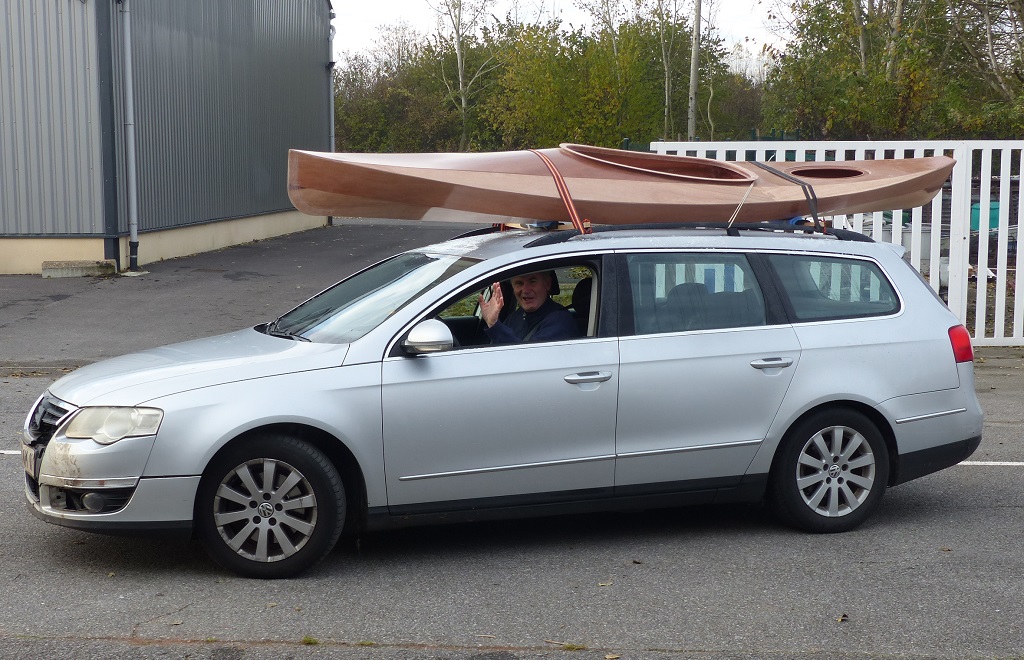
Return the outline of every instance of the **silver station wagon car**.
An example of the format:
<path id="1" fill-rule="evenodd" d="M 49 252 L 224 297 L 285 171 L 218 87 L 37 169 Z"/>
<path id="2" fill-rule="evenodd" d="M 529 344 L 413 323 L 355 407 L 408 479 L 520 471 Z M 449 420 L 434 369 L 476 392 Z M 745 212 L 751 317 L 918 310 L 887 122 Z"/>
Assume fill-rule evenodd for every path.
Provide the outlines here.
<path id="1" fill-rule="evenodd" d="M 615 231 L 481 231 L 395 256 L 351 276 L 275 320 L 233 333 L 154 349 L 87 366 L 56 381 L 34 406 L 25 423 L 22 452 L 28 503 L 35 516 L 54 524 L 100 532 L 178 531 L 199 536 L 214 559 L 242 575 L 271 578 L 293 576 L 326 556 L 344 530 L 368 530 L 419 523 L 732 501 L 767 502 L 786 524 L 817 533 L 854 529 L 877 507 L 885 489 L 958 463 L 978 448 L 983 430 L 968 333 L 895 247 L 859 236 L 742 228 L 619 228 Z M 557 319 L 557 332 L 524 328 L 531 316 Z"/>

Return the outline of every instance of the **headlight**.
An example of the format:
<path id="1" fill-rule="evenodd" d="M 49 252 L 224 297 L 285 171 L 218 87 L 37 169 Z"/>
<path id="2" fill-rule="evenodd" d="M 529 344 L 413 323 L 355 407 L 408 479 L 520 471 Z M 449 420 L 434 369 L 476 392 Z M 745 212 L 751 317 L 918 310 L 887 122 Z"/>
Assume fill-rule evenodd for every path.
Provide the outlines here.
<path id="1" fill-rule="evenodd" d="M 108 445 L 127 437 L 148 436 L 157 434 L 164 413 L 160 409 L 151 408 L 102 407 L 82 408 L 72 419 L 63 434 L 70 438 L 91 439 L 100 444 Z"/>

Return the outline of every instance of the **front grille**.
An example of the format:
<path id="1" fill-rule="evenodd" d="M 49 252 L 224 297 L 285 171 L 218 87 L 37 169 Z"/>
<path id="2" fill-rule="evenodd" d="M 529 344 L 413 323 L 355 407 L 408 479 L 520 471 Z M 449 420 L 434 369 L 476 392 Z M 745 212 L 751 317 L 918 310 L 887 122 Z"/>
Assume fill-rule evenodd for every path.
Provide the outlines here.
<path id="1" fill-rule="evenodd" d="M 28 489 L 31 494 L 34 501 L 37 502 L 40 500 L 39 482 L 37 480 L 26 473 L 25 477 L 26 479 L 26 484 Z"/>
<path id="2" fill-rule="evenodd" d="M 58 425 L 67 415 L 76 410 L 75 406 L 47 394 L 41 399 L 36 407 L 32 412 L 28 426 L 28 432 L 34 444 L 38 443 L 47 444 L 52 437 Z"/>

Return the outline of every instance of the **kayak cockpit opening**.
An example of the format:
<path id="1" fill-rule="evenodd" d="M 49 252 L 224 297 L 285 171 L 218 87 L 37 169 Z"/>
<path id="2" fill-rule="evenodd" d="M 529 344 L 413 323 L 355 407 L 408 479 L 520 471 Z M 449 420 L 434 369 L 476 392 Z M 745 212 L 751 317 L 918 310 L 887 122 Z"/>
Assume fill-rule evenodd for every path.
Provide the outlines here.
<path id="1" fill-rule="evenodd" d="M 608 165 L 652 174 L 698 181 L 722 183 L 749 183 L 757 179 L 757 175 L 749 171 L 724 161 L 675 155 L 664 155 L 652 153 L 627 151 L 593 146 L 564 143 L 559 146 L 562 151 L 575 156 Z"/>

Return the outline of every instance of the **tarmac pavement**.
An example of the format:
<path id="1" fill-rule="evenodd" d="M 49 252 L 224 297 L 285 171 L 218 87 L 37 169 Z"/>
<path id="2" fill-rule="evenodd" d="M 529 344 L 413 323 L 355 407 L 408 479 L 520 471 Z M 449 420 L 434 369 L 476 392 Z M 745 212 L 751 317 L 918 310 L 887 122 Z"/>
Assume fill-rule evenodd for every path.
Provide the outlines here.
<path id="1" fill-rule="evenodd" d="M 0 370 L 25 370 L 42 371 L 71 367 L 151 347 L 228 332 L 270 320 L 351 273 L 394 253 L 444 240 L 473 229 L 478 225 L 349 219 L 336 221 L 336 225 L 143 266 L 145 273 L 135 276 L 91 277 L 46 279 L 33 275 L 0 275 Z M 145 236 L 140 249 L 145 251 Z"/>

